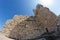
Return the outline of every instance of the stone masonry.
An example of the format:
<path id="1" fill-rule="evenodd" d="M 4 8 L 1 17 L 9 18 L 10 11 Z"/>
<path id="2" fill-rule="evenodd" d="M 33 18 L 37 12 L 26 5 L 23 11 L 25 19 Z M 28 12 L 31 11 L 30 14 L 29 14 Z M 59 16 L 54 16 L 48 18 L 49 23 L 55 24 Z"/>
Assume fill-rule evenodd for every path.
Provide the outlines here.
<path id="1" fill-rule="evenodd" d="M 47 8 L 42 6 L 43 5 L 38 4 L 36 8 L 36 9 L 33 10 L 33 11 L 35 15 L 36 16 L 26 16 L 16 15 L 12 18 L 14 19 L 7 20 L 7 22 L 6 22 L 2 31 L 2 34 L 3 32 L 5 36 L 11 38 L 16 39 L 25 40 L 37 37 L 41 35 L 41 34 L 45 32 L 45 30 L 46 26 L 49 30 L 50 31 L 54 30 L 56 28 L 57 24 L 57 16 Z"/>

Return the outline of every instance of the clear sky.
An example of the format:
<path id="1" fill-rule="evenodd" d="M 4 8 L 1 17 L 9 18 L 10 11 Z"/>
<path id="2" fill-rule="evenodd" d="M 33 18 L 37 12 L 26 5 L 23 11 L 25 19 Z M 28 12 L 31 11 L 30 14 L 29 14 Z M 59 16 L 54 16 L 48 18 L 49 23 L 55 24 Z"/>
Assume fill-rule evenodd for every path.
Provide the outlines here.
<path id="1" fill-rule="evenodd" d="M 48 0 L 50 1 L 46 0 L 0 0 L 0 30 L 3 28 L 3 24 L 8 20 L 6 19 L 9 19 L 13 18 L 14 15 L 24 15 L 33 16 L 34 15 L 32 9 L 34 9 L 35 8 L 37 4 L 41 4 L 47 7 L 57 15 L 59 15 L 60 13 L 60 0 Z"/>

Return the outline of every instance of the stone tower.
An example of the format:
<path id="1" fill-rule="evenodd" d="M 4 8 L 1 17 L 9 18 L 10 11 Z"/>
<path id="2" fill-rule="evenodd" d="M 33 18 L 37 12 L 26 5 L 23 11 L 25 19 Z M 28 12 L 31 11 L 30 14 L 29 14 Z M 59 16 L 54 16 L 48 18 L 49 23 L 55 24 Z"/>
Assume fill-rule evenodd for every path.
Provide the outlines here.
<path id="1" fill-rule="evenodd" d="M 41 6 L 43 5 L 38 4 L 36 7 L 36 9 L 33 9 L 33 11 L 37 20 L 41 23 L 41 26 L 46 27 L 50 28 L 48 29 L 50 30 L 51 29 L 52 31 L 55 26 L 56 28 L 56 21 L 57 23 L 56 19 L 57 21 L 57 16 L 46 7 Z"/>

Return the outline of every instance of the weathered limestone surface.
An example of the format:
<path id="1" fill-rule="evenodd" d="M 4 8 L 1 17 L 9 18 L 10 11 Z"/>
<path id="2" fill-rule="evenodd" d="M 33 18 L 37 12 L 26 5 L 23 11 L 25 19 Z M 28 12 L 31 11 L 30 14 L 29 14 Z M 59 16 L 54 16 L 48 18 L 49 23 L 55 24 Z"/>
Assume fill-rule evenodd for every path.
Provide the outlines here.
<path id="1" fill-rule="evenodd" d="M 41 34 L 43 30 L 40 29 L 42 29 L 40 25 L 39 27 L 40 23 L 36 20 L 35 21 L 35 17 L 32 16 L 28 17 L 30 16 L 20 16 L 16 15 L 15 17 L 14 15 L 14 18 L 10 20 L 7 21 L 5 25 L 3 30 L 1 31 L 8 37 L 18 39 L 20 38 L 21 40 L 25 39 L 29 39 L 34 38 L 40 35 L 41 35 Z"/>
<path id="2" fill-rule="evenodd" d="M 8 37 L 22 40 L 34 38 L 41 35 L 44 31 L 45 33 L 45 30 L 46 26 L 49 30 L 50 32 L 50 28 L 52 31 L 56 26 L 56 24 L 57 16 L 47 8 L 42 6 L 43 5 L 39 5 L 39 3 L 36 8 L 36 9 L 33 10 L 35 14 L 35 16 L 24 16 L 16 15 L 12 18 L 14 19 L 7 20 L 7 22 L 6 22 L 2 31 L 3 34 L 4 32 L 4 35 Z"/>
<path id="3" fill-rule="evenodd" d="M 37 21 L 38 19 L 41 24 L 41 26 L 46 27 L 50 28 L 48 29 L 50 30 L 51 28 L 51 31 L 53 26 L 53 28 L 57 26 L 56 25 L 55 23 L 57 22 L 56 19 L 57 21 L 57 16 L 46 7 L 43 7 L 43 6 L 39 4 L 35 7 L 37 8 L 32 11 L 34 12 L 37 19 Z"/>

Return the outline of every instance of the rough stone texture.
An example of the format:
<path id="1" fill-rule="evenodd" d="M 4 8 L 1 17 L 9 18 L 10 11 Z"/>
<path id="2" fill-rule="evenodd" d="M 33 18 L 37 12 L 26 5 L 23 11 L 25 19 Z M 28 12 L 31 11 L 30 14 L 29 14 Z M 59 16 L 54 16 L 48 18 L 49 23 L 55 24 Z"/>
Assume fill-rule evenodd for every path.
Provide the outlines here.
<path id="1" fill-rule="evenodd" d="M 1 31 L 8 37 L 18 39 L 20 38 L 21 40 L 34 38 L 38 36 L 42 33 L 43 30 L 40 29 L 42 29 L 40 25 L 39 27 L 40 23 L 36 20 L 35 21 L 35 17 L 32 16 L 28 17 L 30 16 L 21 16 L 18 15 L 14 16 L 14 18 L 10 20 L 7 21 L 5 25 L 3 30 Z M 40 32 L 41 32 L 41 33 L 40 34 Z"/>
<path id="2" fill-rule="evenodd" d="M 43 7 L 43 6 L 38 4 L 36 8 L 36 10 L 33 10 L 35 14 L 35 16 L 24 16 L 16 15 L 12 18 L 14 19 L 7 20 L 7 22 L 6 22 L 2 31 L 3 34 L 4 32 L 4 35 L 8 37 L 22 40 L 34 38 L 41 35 L 44 31 L 45 33 L 45 27 L 48 27 L 48 29 L 52 27 L 55 28 L 56 24 L 57 16 L 48 9 L 49 8 Z"/>
<path id="3" fill-rule="evenodd" d="M 41 24 L 41 26 L 46 27 L 50 28 L 48 29 L 50 30 L 51 29 L 52 31 L 55 26 L 56 28 L 56 24 L 54 24 L 58 21 L 55 20 L 57 20 L 57 16 L 46 7 L 43 7 L 43 6 L 39 4 L 35 7 L 37 8 L 32 11 L 34 12 L 37 19 L 37 21 L 38 19 Z M 53 27 L 53 28 L 52 29 L 52 27 Z"/>

